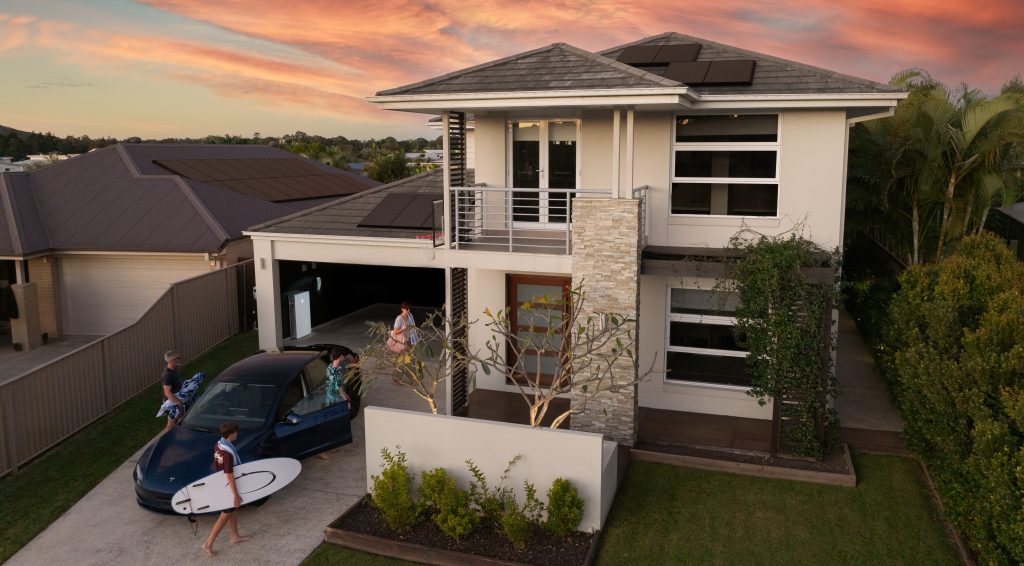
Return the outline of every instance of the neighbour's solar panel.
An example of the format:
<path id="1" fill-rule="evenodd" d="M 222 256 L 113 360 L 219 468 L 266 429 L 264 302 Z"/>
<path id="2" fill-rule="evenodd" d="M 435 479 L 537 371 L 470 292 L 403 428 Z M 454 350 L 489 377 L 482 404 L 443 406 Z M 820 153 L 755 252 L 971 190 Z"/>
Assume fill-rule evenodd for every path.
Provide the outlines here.
<path id="1" fill-rule="evenodd" d="M 695 61 L 691 62 L 674 62 L 668 65 L 664 73 L 663 77 L 689 85 L 694 85 L 703 83 L 706 74 L 711 63 L 706 61 L 698 62 Z"/>
<path id="2" fill-rule="evenodd" d="M 430 194 L 392 194 L 387 196 L 375 207 L 371 210 L 357 226 L 366 227 L 405 229 L 431 229 L 433 218 L 433 201 L 436 197 Z"/>
<path id="3" fill-rule="evenodd" d="M 735 60 L 733 61 L 716 61 L 712 62 L 702 84 L 709 85 L 748 85 L 752 83 L 755 66 L 755 61 L 751 60 Z"/>

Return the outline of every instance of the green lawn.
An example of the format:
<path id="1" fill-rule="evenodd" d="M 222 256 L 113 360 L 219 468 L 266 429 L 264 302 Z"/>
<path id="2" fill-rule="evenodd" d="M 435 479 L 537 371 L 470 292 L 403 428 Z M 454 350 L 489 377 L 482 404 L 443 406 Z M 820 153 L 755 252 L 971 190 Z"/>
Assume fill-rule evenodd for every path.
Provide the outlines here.
<path id="1" fill-rule="evenodd" d="M 938 519 L 936 511 L 914 461 L 900 457 L 856 455 L 855 464 L 860 484 L 855 488 L 837 487 L 709 472 L 645 463 L 632 463 L 617 496 L 603 535 L 598 564 L 911 564 L 956 566 L 959 562 Z"/>
<path id="2" fill-rule="evenodd" d="M 857 488 L 836 487 L 702 471 L 640 462 L 632 463 L 615 501 L 602 539 L 598 565 L 645 564 L 890 564 L 955 565 L 959 563 L 937 517 L 935 508 L 920 478 L 918 465 L 910 459 L 886 456 L 859 455 L 854 458 L 860 484 Z M 405 563 L 323 544 L 302 563 L 307 566 L 335 564 L 376 566 Z"/>
<path id="3" fill-rule="evenodd" d="M 61 515 L 103 479 L 163 429 L 167 419 L 154 418 L 161 395 L 159 384 L 155 383 L 108 415 L 86 427 L 14 474 L 0 480 L 0 563 L 4 562 Z M 190 376 L 197 371 L 204 371 L 211 378 L 236 361 L 254 353 L 258 348 L 256 332 L 251 331 L 232 338 L 183 366 L 182 376 Z M 65 473 L 70 467 L 76 471 L 72 476 Z"/>

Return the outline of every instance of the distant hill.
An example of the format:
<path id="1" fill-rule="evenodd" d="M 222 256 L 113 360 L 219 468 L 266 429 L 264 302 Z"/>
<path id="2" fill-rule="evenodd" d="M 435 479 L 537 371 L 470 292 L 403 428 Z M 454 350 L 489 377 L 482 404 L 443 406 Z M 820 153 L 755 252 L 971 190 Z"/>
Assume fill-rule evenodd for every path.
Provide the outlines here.
<path id="1" fill-rule="evenodd" d="M 0 136 L 8 136 L 10 132 L 14 132 L 20 138 L 25 139 L 29 134 L 29 132 L 26 132 L 12 128 L 0 125 Z"/>

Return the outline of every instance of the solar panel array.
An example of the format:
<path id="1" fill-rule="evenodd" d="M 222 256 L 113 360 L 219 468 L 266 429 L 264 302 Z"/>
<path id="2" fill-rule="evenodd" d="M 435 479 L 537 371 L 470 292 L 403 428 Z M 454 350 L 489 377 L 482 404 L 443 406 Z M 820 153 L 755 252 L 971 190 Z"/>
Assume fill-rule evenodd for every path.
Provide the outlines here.
<path id="1" fill-rule="evenodd" d="M 407 194 L 392 194 L 387 196 L 363 218 L 358 227 L 420 229 L 433 229 L 433 202 L 437 197 L 432 194 Z"/>
<path id="2" fill-rule="evenodd" d="M 362 191 L 366 187 L 347 175 L 330 173 L 301 158 L 290 158 L 186 159 L 176 160 L 156 160 L 157 164 L 171 172 L 189 179 L 228 189 L 269 202 L 282 202 L 349 195 Z"/>
<path id="3" fill-rule="evenodd" d="M 642 45 L 626 47 L 618 56 L 618 61 L 691 86 L 732 85 L 752 85 L 755 64 L 753 60 L 696 61 L 701 49 L 701 44 L 671 44 L 669 45 Z"/>

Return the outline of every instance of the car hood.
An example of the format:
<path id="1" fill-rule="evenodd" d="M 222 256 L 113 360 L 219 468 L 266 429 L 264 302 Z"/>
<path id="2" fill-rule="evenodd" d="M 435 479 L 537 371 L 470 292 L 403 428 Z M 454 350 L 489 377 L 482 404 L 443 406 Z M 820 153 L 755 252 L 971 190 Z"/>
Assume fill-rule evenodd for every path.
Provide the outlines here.
<path id="1" fill-rule="evenodd" d="M 214 444 L 221 438 L 218 433 L 202 431 L 181 426 L 177 426 L 161 436 L 140 458 L 139 466 L 143 474 L 142 485 L 148 490 L 173 494 L 190 482 L 204 477 L 214 472 L 213 457 Z M 257 459 L 259 444 L 262 434 L 257 432 L 240 432 L 234 444 L 242 461 L 246 462 Z"/>

